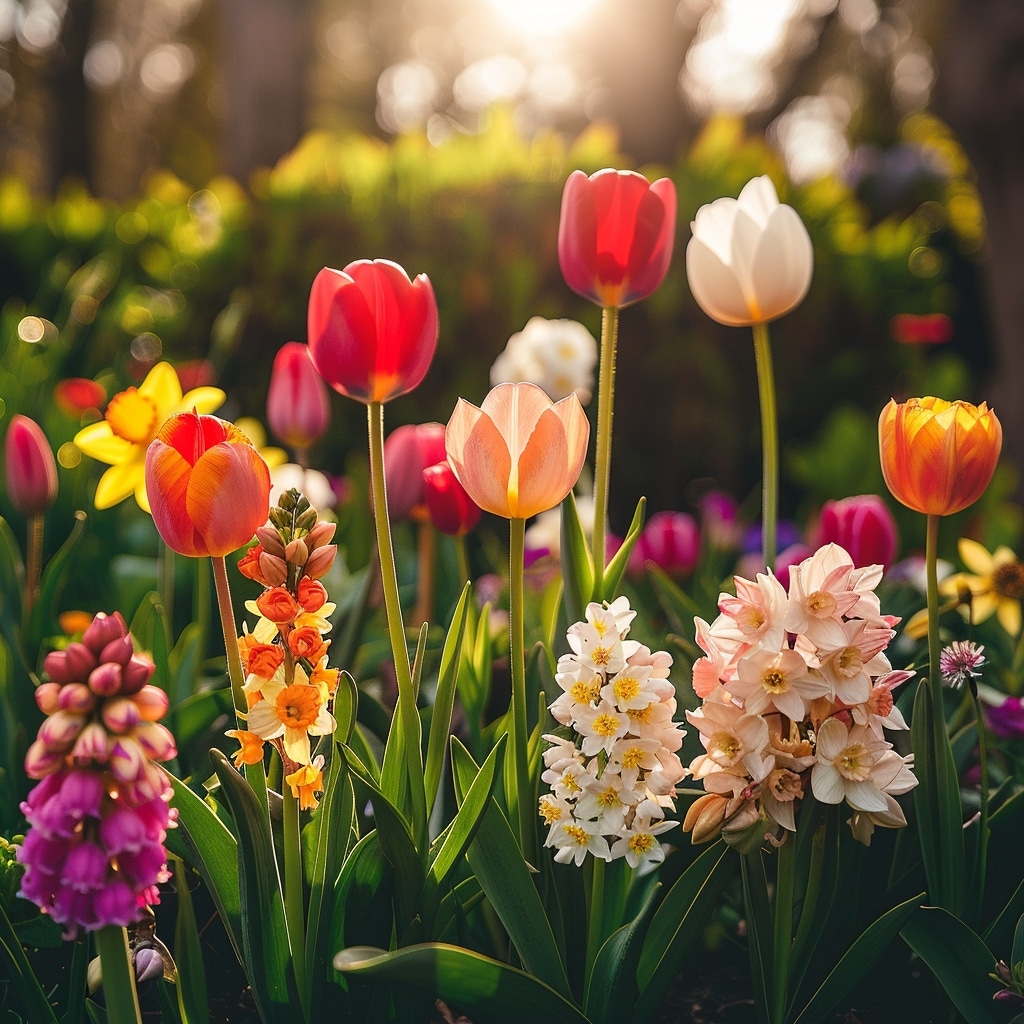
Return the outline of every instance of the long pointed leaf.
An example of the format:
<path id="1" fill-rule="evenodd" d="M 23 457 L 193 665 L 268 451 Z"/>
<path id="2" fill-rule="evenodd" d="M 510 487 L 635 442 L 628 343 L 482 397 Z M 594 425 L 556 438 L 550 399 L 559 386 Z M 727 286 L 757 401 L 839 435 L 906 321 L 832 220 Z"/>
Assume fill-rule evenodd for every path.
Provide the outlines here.
<path id="1" fill-rule="evenodd" d="M 622 543 L 605 568 L 602 580 L 602 592 L 594 596 L 594 600 L 613 600 L 628 562 L 629 556 L 639 537 L 643 526 L 645 513 L 646 499 L 641 497 L 637 504 L 631 524 Z"/>
<path id="2" fill-rule="evenodd" d="M 346 973 L 368 974 L 394 985 L 414 987 L 432 996 L 438 996 L 472 1017 L 493 1024 L 521 1024 L 525 1021 L 548 1021 L 560 1024 L 591 1024 L 574 1004 L 534 977 L 500 962 L 462 948 L 438 943 L 428 943 L 408 947 L 390 953 L 369 947 L 356 947 L 341 951 L 335 959 L 335 968 Z"/>
<path id="3" fill-rule="evenodd" d="M 569 623 L 582 619 L 585 607 L 592 599 L 595 575 L 593 559 L 579 517 L 574 496 L 571 491 L 561 504 L 560 551 L 566 613 Z M 600 555 L 603 564 L 603 551 Z"/>
<path id="4" fill-rule="evenodd" d="M 57 1024 L 57 1018 L 36 976 L 21 944 L 1 904 L 0 905 L 0 965 L 5 966 L 4 973 L 13 985 L 29 1015 L 29 1019 L 40 1024 Z"/>
<path id="5" fill-rule="evenodd" d="M 37 596 L 28 622 L 27 643 L 29 651 L 38 648 L 38 642 L 47 630 L 48 623 L 54 618 L 58 600 L 70 576 L 70 562 L 76 546 L 83 534 L 87 517 L 83 511 L 79 510 L 74 513 L 74 524 L 68 536 L 60 547 L 47 562 L 41 574 Z"/>
<path id="6" fill-rule="evenodd" d="M 204 1024 L 209 1021 L 209 1005 L 205 972 L 200 940 L 189 887 L 183 862 L 176 857 L 173 862 L 174 873 L 178 896 L 178 903 L 175 924 L 175 938 L 174 957 L 177 970 L 177 982 L 176 986 L 178 1011 L 184 1024 Z"/>
<path id="7" fill-rule="evenodd" d="M 851 945 L 794 1021 L 794 1024 L 817 1024 L 829 1015 L 884 952 L 895 936 L 919 908 L 924 894 L 922 893 L 890 909 L 873 922 Z"/>

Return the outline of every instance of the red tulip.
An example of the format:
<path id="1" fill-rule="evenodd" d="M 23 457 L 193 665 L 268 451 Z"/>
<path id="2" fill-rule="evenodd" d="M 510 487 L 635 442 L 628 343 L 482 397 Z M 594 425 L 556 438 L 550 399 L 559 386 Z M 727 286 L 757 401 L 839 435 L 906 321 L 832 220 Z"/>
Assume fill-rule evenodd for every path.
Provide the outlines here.
<path id="1" fill-rule="evenodd" d="M 52 451 L 42 430 L 32 419 L 22 415 L 14 415 L 7 431 L 5 447 L 7 489 L 11 503 L 18 512 L 25 516 L 44 514 L 56 499 L 58 482 L 55 463 Z"/>
<path id="2" fill-rule="evenodd" d="M 211 415 L 192 413 L 177 414 L 168 419 L 146 451 L 145 479 L 154 522 L 163 540 L 175 552 L 194 557 L 209 555 L 219 558 L 247 544 L 269 515 L 270 471 L 245 434 L 232 424 Z"/>
<path id="3" fill-rule="evenodd" d="M 324 434 L 330 422 L 329 396 L 323 380 L 312 363 L 307 345 L 292 340 L 281 347 L 274 360 L 267 397 L 267 419 L 272 430 L 283 443 L 295 449 L 307 448 Z"/>
<path id="4" fill-rule="evenodd" d="M 106 389 L 96 381 L 84 378 L 69 378 L 61 381 L 55 386 L 53 394 L 55 403 L 61 411 L 70 417 L 79 418 L 91 409 L 99 410 L 106 402 Z"/>
<path id="5" fill-rule="evenodd" d="M 445 425 L 432 422 L 423 424 L 411 424 L 400 426 L 389 435 L 384 443 L 384 467 L 389 516 L 395 522 L 418 517 L 425 520 L 427 513 L 424 502 L 424 469 L 446 459 L 445 440 Z"/>
<path id="6" fill-rule="evenodd" d="M 462 536 L 478 524 L 483 512 L 470 497 L 446 460 L 423 469 L 423 492 L 432 525 L 441 532 L 456 537 Z"/>
<path id="7" fill-rule="evenodd" d="M 342 394 L 365 403 L 387 401 L 413 390 L 424 378 L 436 348 L 438 333 L 438 317 L 435 297 L 429 280 L 423 273 L 411 281 L 403 268 L 387 260 L 362 260 L 349 264 L 343 272 L 324 267 L 317 275 L 312 286 L 308 308 L 309 349 L 314 366 L 331 387 Z"/>
<path id="8" fill-rule="evenodd" d="M 877 495 L 865 494 L 825 502 L 821 510 L 819 526 L 818 545 L 836 543 L 850 554 L 855 566 L 861 567 L 876 564 L 887 568 L 891 565 L 897 549 L 897 531 L 893 516 L 883 499 Z"/>
<path id="9" fill-rule="evenodd" d="M 676 190 L 671 180 L 663 178 L 651 184 L 639 172 L 604 169 L 588 177 L 583 171 L 574 171 L 567 180 L 563 192 L 558 238 L 558 254 L 563 276 L 571 289 L 603 307 L 623 307 L 647 297 L 660 285 L 670 264 L 675 236 Z"/>

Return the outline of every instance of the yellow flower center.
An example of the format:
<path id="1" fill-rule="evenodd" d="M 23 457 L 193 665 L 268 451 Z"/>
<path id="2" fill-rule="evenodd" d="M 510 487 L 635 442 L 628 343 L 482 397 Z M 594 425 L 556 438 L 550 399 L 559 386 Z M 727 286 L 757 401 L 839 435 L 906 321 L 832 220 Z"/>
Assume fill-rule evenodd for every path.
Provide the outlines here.
<path id="1" fill-rule="evenodd" d="M 131 387 L 112 398 L 106 409 L 105 418 L 114 435 L 134 444 L 147 445 L 155 437 L 160 425 L 158 421 L 158 409 L 152 399 L 141 393 L 135 387 Z"/>
<path id="2" fill-rule="evenodd" d="M 319 714 L 320 706 L 319 688 L 309 684 L 294 684 L 283 689 L 277 698 L 276 705 L 277 713 L 284 726 L 295 729 L 307 729 L 314 724 Z"/>
<path id="3" fill-rule="evenodd" d="M 590 834 L 580 826 L 576 825 L 569 825 L 564 827 L 566 834 L 579 846 L 585 847 L 589 845 L 590 838 Z"/>
<path id="4" fill-rule="evenodd" d="M 809 595 L 806 601 L 806 610 L 809 615 L 819 618 L 825 618 L 830 617 L 835 613 L 836 605 L 835 598 L 829 592 L 816 591 Z"/>
<path id="5" fill-rule="evenodd" d="M 570 695 L 576 703 L 585 704 L 591 703 L 598 698 L 600 691 L 600 680 L 587 681 L 579 680 L 569 690 Z"/>
<path id="6" fill-rule="evenodd" d="M 579 784 L 573 771 L 566 771 L 561 778 L 561 784 L 568 792 L 580 792 L 582 788 Z"/>
<path id="7" fill-rule="evenodd" d="M 630 748 L 622 754 L 621 762 L 623 767 L 631 770 L 640 767 L 644 756 L 644 750 L 637 748 Z"/>
<path id="8" fill-rule="evenodd" d="M 628 709 L 627 714 L 630 720 L 635 724 L 645 724 L 649 722 L 654 708 L 653 702 L 643 708 L 637 709 Z"/>
<path id="9" fill-rule="evenodd" d="M 627 701 L 635 698 L 639 692 L 639 684 L 637 679 L 629 676 L 623 677 L 619 676 L 614 682 L 613 689 L 616 699 L 620 701 Z"/>
<path id="10" fill-rule="evenodd" d="M 540 814 L 544 819 L 545 823 L 549 825 L 560 820 L 563 815 L 562 809 L 553 801 L 550 798 L 542 797 L 539 802 Z"/>
<path id="11" fill-rule="evenodd" d="M 654 840 L 652 835 L 644 833 L 640 833 L 632 835 L 628 842 L 628 846 L 631 851 L 635 853 L 642 854 L 647 853 L 652 847 Z"/>
<path id="12" fill-rule="evenodd" d="M 607 666 L 611 660 L 611 649 L 597 645 L 592 652 L 592 659 L 595 665 L 602 667 Z"/>
<path id="13" fill-rule="evenodd" d="M 768 693 L 777 694 L 786 692 L 790 687 L 790 682 L 786 674 L 778 668 L 770 668 L 763 673 L 761 680 L 762 686 Z"/>
<path id="14" fill-rule="evenodd" d="M 1024 566 L 1019 561 L 998 566 L 992 573 L 992 589 L 1002 598 L 1019 601 L 1024 599 Z"/>
<path id="15" fill-rule="evenodd" d="M 611 808 L 621 806 L 621 802 L 618 797 L 617 793 L 614 788 L 610 787 L 604 790 L 599 794 L 597 799 L 599 804 L 605 808 Z"/>
<path id="16" fill-rule="evenodd" d="M 618 717 L 607 713 L 603 713 L 596 716 L 593 723 L 593 730 L 596 735 L 607 737 L 615 735 L 619 728 L 620 722 Z"/>
<path id="17" fill-rule="evenodd" d="M 846 677 L 852 677 L 859 674 L 863 666 L 863 661 L 860 651 L 855 647 L 851 646 L 844 649 L 836 656 L 834 664 L 837 672 Z"/>
<path id="18" fill-rule="evenodd" d="M 853 781 L 864 781 L 869 777 L 872 760 L 866 748 L 860 744 L 851 744 L 844 749 L 835 760 L 835 767 L 844 778 Z"/>
<path id="19" fill-rule="evenodd" d="M 742 746 L 738 738 L 733 734 L 724 731 L 715 734 L 709 740 L 707 748 L 709 754 L 717 761 L 725 760 L 731 762 L 738 756 Z"/>

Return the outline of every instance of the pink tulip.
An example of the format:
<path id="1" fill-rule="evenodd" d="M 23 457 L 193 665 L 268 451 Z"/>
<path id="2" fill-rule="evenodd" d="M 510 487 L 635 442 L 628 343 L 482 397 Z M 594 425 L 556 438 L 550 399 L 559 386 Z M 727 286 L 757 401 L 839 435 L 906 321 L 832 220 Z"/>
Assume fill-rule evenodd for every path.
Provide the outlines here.
<path id="1" fill-rule="evenodd" d="M 686 512 L 661 511 L 655 514 L 647 521 L 630 555 L 628 566 L 630 573 L 641 574 L 647 562 L 651 562 L 670 576 L 681 576 L 690 573 L 696 565 L 700 554 L 700 533 L 696 520 Z"/>
<path id="2" fill-rule="evenodd" d="M 409 424 L 398 427 L 384 441 L 384 468 L 389 516 L 392 520 L 401 521 L 411 518 L 427 519 L 424 494 L 423 470 L 445 459 L 445 428 L 443 424 L 431 422 L 422 424 Z"/>
<path id="3" fill-rule="evenodd" d="M 306 449 L 324 434 L 330 424 L 330 411 L 329 396 L 323 379 L 317 372 L 310 357 L 308 346 L 296 341 L 289 341 L 280 348 L 274 360 L 267 398 L 267 418 L 271 429 L 283 443 L 294 449 Z"/>
<path id="4" fill-rule="evenodd" d="M 822 545 L 835 542 L 850 554 L 855 566 L 861 567 L 878 563 L 887 569 L 892 563 L 896 553 L 898 541 L 895 520 L 883 499 L 877 495 L 866 494 L 825 502 L 820 513 L 818 543 Z"/>
<path id="5" fill-rule="evenodd" d="M 52 451 L 42 429 L 31 419 L 22 415 L 14 415 L 7 431 L 5 448 L 6 462 L 6 484 L 11 503 L 18 512 L 25 516 L 41 515 L 54 503 L 57 493 L 57 471 Z"/>

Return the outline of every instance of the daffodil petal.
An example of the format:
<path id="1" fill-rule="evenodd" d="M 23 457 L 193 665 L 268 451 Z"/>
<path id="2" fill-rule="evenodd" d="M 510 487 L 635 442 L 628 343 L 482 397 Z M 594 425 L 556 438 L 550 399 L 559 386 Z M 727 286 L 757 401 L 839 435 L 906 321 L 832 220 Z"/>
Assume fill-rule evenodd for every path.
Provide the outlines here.
<path id="1" fill-rule="evenodd" d="M 106 470 L 98 482 L 94 500 L 95 507 L 100 510 L 112 507 L 132 494 L 139 484 L 140 479 L 144 480 L 144 465 L 137 461 L 126 465 L 115 465 Z"/>
<path id="2" fill-rule="evenodd" d="M 83 428 L 75 435 L 74 444 L 84 454 L 99 461 L 113 465 L 124 462 L 133 454 L 136 447 L 130 442 L 114 435 L 108 423 L 104 420 L 89 425 Z"/>
<path id="3" fill-rule="evenodd" d="M 203 386 L 187 392 L 177 403 L 174 411 L 191 412 L 195 410 L 201 414 L 214 412 L 221 407 L 226 399 L 226 395 L 224 391 L 218 388 L 210 386 Z"/>
<path id="4" fill-rule="evenodd" d="M 169 362 L 161 361 L 152 368 L 138 389 L 140 393 L 152 400 L 162 418 L 169 416 L 183 399 L 180 382 L 176 372 Z"/>
<path id="5" fill-rule="evenodd" d="M 983 545 L 971 538 L 961 537 L 958 543 L 958 553 L 961 560 L 969 571 L 979 576 L 990 576 L 994 566 L 993 557 Z"/>

